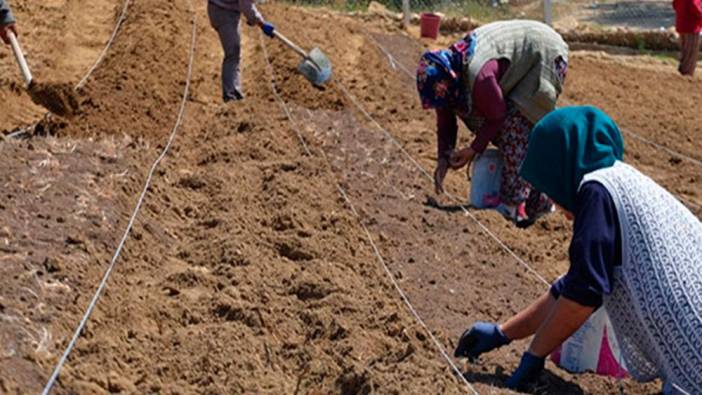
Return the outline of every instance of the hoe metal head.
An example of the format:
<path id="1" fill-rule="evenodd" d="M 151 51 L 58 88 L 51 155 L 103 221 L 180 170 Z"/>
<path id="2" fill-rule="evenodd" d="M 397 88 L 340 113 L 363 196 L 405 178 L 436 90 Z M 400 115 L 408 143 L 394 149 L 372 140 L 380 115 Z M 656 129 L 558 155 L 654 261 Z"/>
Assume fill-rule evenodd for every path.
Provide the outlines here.
<path id="1" fill-rule="evenodd" d="M 326 55 L 318 48 L 313 48 L 305 58 L 298 66 L 298 71 L 309 81 L 316 86 L 320 87 L 330 79 L 332 74 L 332 66 L 330 61 Z"/>

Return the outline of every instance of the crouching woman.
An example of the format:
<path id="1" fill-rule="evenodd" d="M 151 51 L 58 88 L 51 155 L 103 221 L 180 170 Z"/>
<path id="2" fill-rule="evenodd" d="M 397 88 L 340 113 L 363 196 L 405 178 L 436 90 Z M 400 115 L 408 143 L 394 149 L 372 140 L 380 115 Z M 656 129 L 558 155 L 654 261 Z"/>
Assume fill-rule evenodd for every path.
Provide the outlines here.
<path id="1" fill-rule="evenodd" d="M 670 193 L 634 168 L 622 162 L 623 142 L 618 126 L 604 113 L 593 107 L 569 107 L 552 112 L 540 121 L 531 133 L 528 152 L 520 170 L 521 176 L 539 190 L 547 194 L 574 220 L 573 233 L 569 251 L 570 269 L 547 292 L 530 306 L 501 325 L 478 322 L 461 336 L 455 355 L 472 359 L 514 340 L 535 335 L 519 366 L 506 383 L 512 388 L 525 389 L 536 380 L 544 366 L 545 357 L 579 328 L 602 303 L 609 314 L 629 372 L 637 381 L 664 380 L 663 393 L 702 393 L 702 249 L 702 223 Z"/>

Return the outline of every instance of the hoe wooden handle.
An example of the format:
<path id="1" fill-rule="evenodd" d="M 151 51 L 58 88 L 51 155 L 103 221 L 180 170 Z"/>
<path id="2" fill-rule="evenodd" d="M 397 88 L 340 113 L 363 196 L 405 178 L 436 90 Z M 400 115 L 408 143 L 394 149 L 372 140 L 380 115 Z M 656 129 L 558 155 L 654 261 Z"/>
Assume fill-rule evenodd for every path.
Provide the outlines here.
<path id="1" fill-rule="evenodd" d="M 299 54 L 301 56 L 306 59 L 308 58 L 308 54 L 300 47 L 283 35 L 276 30 L 274 30 L 274 35 L 289 47 Z"/>
<path id="2" fill-rule="evenodd" d="M 12 31 L 8 31 L 8 34 L 15 57 L 20 69 L 26 84 L 28 89 L 31 84 L 32 80 L 32 75 L 18 41 L 15 35 Z"/>

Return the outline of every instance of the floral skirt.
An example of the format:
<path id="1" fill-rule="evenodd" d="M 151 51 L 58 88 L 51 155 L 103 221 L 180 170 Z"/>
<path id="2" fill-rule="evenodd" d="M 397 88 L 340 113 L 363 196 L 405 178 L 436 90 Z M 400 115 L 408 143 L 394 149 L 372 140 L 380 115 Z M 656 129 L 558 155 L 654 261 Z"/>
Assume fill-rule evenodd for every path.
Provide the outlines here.
<path id="1" fill-rule="evenodd" d="M 505 121 L 504 126 L 499 135 L 494 142 L 502 153 L 504 163 L 503 167 L 500 196 L 502 202 L 509 205 L 518 205 L 525 201 L 526 215 L 531 218 L 536 214 L 550 210 L 553 202 L 544 194 L 536 190 L 526 181 L 519 176 L 519 170 L 527 152 L 530 131 L 533 127 L 533 123 L 524 116 L 515 108 L 511 108 Z"/>

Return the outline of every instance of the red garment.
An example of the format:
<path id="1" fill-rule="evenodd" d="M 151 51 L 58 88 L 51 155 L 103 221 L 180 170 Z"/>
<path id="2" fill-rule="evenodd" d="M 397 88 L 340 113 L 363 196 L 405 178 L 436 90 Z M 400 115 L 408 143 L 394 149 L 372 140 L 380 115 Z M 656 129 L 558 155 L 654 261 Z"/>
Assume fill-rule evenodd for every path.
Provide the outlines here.
<path id="1" fill-rule="evenodd" d="M 496 138 L 505 121 L 507 114 L 507 105 L 499 84 L 500 80 L 509 67 L 510 63 L 507 59 L 494 59 L 485 63 L 476 77 L 471 95 L 473 104 L 472 115 L 484 118 L 484 122 L 475 133 L 475 137 L 471 146 L 475 152 L 482 153 L 490 142 Z M 437 156 L 441 158 L 448 158 L 456 145 L 458 125 L 456 112 L 452 109 L 442 108 L 436 110 L 437 116 L 438 151 Z"/>
<path id="2" fill-rule="evenodd" d="M 673 0 L 673 6 L 676 16 L 675 27 L 676 25 L 676 31 L 681 34 L 698 34 L 702 29 L 702 9 L 701 0 Z"/>
<path id="3" fill-rule="evenodd" d="M 481 69 L 474 82 L 472 95 L 473 109 L 473 114 L 484 118 L 484 122 L 478 131 L 476 131 L 476 136 L 471 145 L 471 147 L 475 152 L 480 153 L 484 151 L 489 143 L 497 136 L 504 123 L 507 116 L 507 105 L 500 86 L 498 83 L 509 67 L 510 63 L 507 59 L 500 59 L 486 62 Z"/>

